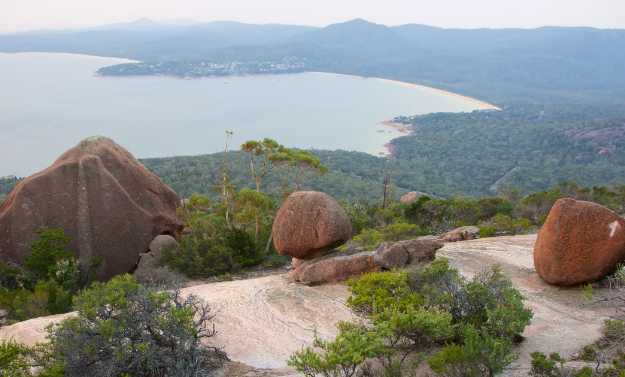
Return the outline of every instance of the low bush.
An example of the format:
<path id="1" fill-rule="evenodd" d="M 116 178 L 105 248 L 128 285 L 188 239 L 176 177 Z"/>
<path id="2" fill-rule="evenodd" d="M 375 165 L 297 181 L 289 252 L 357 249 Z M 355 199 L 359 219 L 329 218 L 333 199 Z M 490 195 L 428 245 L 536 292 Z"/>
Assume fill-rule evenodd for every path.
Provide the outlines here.
<path id="1" fill-rule="evenodd" d="M 605 280 L 609 288 L 614 289 L 621 289 L 625 288 L 625 264 L 620 263 L 612 274 L 608 276 Z"/>
<path id="2" fill-rule="evenodd" d="M 178 290 L 170 291 L 158 291 L 142 286 L 130 275 L 114 277 L 109 283 L 97 283 L 76 297 L 75 307 L 79 314 L 51 329 L 48 369 L 62 368 L 66 377 L 92 376 L 97 377 L 113 376 L 158 377 L 165 376 L 188 377 L 208 376 L 221 367 L 227 356 L 219 349 L 201 344 L 216 333 L 212 324 L 213 315 L 209 307 L 194 296 L 183 297 Z"/>
<path id="3" fill-rule="evenodd" d="M 164 250 L 161 263 L 190 277 L 208 277 L 236 272 L 249 267 L 259 265 L 268 260 L 275 264 L 287 262 L 283 259 L 277 257 L 270 240 L 273 206 L 271 199 L 264 194 L 248 189 L 244 189 L 237 193 L 232 193 L 233 202 L 227 204 L 218 202 L 213 203 L 207 198 L 196 194 L 179 212 L 188 227 L 187 232 L 182 237 L 177 250 Z"/>
<path id="4" fill-rule="evenodd" d="M 605 321 L 602 331 L 603 336 L 606 341 L 620 343 L 625 349 L 625 321 L 616 319 L 611 319 Z"/>
<path id="5" fill-rule="evenodd" d="M 163 289 L 169 289 L 181 287 L 185 280 L 184 276 L 177 272 L 172 270 L 168 267 L 164 266 L 152 266 L 154 267 L 137 270 L 133 275 L 136 280 L 141 284 L 145 286 Z"/>
<path id="6" fill-rule="evenodd" d="M 497 230 L 494 226 L 490 225 L 481 225 L 479 229 L 479 234 L 480 238 L 486 238 L 495 236 L 497 232 Z"/>
<path id="7" fill-rule="evenodd" d="M 468 282 L 444 259 L 437 259 L 429 265 L 410 272 L 394 272 L 372 273 L 348 282 L 352 293 L 347 303 L 354 311 L 367 319 L 363 323 L 341 324 L 337 338 L 331 342 L 316 340 L 315 345 L 292 355 L 288 364 L 307 376 L 321 375 L 328 376 L 411 376 L 420 363 L 427 361 L 431 368 L 441 376 L 458 377 L 494 376 L 514 359 L 513 345 L 532 317 L 531 311 L 524 308 L 522 296 L 498 269 L 487 270 Z"/>
<path id="8" fill-rule="evenodd" d="M 384 272 L 382 273 L 370 273 L 348 281 L 348 285 L 351 291 L 351 295 L 348 299 L 347 303 L 351 309 L 357 313 L 369 316 L 376 314 L 392 306 L 397 306 L 406 307 L 416 304 L 420 305 L 422 301 L 421 297 L 411 290 L 408 284 L 408 274 L 405 272 Z"/>
<path id="9" fill-rule="evenodd" d="M 532 228 L 532 224 L 530 220 L 523 218 L 512 218 L 511 216 L 503 214 L 496 214 L 495 216 L 480 224 L 480 236 L 484 228 L 492 230 L 492 234 L 520 234 L 527 233 Z"/>
<path id="10" fill-rule="evenodd" d="M 67 312 L 71 310 L 73 296 L 82 289 L 89 285 L 98 266 L 97 260 L 82 269 L 77 259 L 68 247 L 70 240 L 61 229 L 41 229 L 38 233 L 38 237 L 31 247 L 31 252 L 25 259 L 22 267 L 12 266 L 0 262 L 0 308 L 8 310 L 10 322 L 24 320 L 35 317 Z"/>
<path id="11" fill-rule="evenodd" d="M 30 370 L 31 364 L 31 350 L 23 346 L 13 342 L 0 342 L 0 377 L 27 377 L 31 376 Z"/>
<path id="12" fill-rule="evenodd" d="M 411 239 L 427 234 L 418 225 L 401 222 L 397 222 L 375 229 L 365 229 L 363 230 L 351 240 L 351 244 L 359 248 L 367 250 L 374 250 L 378 248 L 382 242 L 392 242 Z"/>
<path id="13" fill-rule="evenodd" d="M 112 377 L 205 377 L 214 376 L 228 358 L 221 350 L 205 342 L 216 333 L 212 321 L 214 315 L 207 305 L 193 295 L 182 297 L 179 290 L 161 291 L 140 285 L 131 275 L 117 276 L 107 283 L 97 283 L 74 298 L 77 314 L 48 329 L 50 343 L 29 348 L 12 343 L 0 343 L 0 377 Z"/>

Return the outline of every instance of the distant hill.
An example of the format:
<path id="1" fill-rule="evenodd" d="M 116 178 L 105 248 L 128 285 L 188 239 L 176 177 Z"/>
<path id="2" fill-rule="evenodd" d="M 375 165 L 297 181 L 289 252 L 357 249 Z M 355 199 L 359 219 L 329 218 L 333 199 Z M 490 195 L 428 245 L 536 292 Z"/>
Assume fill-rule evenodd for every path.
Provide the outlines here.
<path id="1" fill-rule="evenodd" d="M 256 25 L 233 22 L 215 22 L 200 24 L 161 24 L 146 20 L 76 31 L 56 32 L 37 32 L 0 35 L 0 52 L 33 51 L 72 52 L 153 61 L 209 60 L 214 61 L 281 59 L 288 56 L 304 58 L 310 62 L 309 69 L 389 78 L 431 85 L 474 96 L 502 105 L 520 101 L 564 103 L 575 102 L 605 104 L 620 106 L 625 104 L 625 76 L 622 68 L 625 64 L 625 30 L 606 30 L 590 28 L 552 27 L 533 29 L 446 29 L 413 24 L 391 27 L 358 19 L 321 28 L 289 25 Z"/>
<path id="2" fill-rule="evenodd" d="M 223 21 L 206 23 L 188 24 L 164 24 L 146 20 L 139 20 L 134 22 L 100 26 L 100 27 L 79 30 L 57 31 L 41 31 L 12 34 L 0 34 L 0 52 L 60 52 L 75 53 L 153 61 L 161 61 L 199 59 L 209 59 L 214 50 L 234 46 L 251 46 L 278 43 L 289 39 L 298 34 L 315 29 L 311 27 L 273 24 L 257 25 Z"/>

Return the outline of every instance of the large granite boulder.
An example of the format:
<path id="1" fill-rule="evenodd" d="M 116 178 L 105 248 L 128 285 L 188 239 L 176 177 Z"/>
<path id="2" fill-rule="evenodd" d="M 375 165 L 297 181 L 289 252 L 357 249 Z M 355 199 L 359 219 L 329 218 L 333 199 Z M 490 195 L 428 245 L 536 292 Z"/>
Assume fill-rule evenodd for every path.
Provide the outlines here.
<path id="1" fill-rule="evenodd" d="M 625 261 L 625 220 L 610 210 L 598 204 L 566 198 L 556 201 L 538 235 L 534 250 L 534 264 L 537 272 L 545 281 L 551 284 L 565 286 L 575 285 L 594 281 L 602 278 L 613 271 L 619 262 Z"/>
<path id="2" fill-rule="evenodd" d="M 183 227 L 176 215 L 176 208 L 180 200 L 176 193 L 150 172 L 127 151 L 108 138 L 97 137 L 84 140 L 61 156 L 48 168 L 20 182 L 0 206 L 0 259 L 20 264 L 30 251 L 30 246 L 37 236 L 36 231 L 44 227 L 63 229 L 71 239 L 70 247 L 83 263 L 100 256 L 102 263 L 97 278 L 106 279 L 114 275 L 129 272 L 137 265 L 139 254 L 148 250 L 151 241 L 159 234 L 177 235 Z"/>
<path id="3" fill-rule="evenodd" d="M 352 234 L 351 222 L 343 209 L 334 198 L 324 193 L 312 191 L 293 192 L 284 202 L 278 212 L 273 223 L 272 234 L 274 244 L 277 251 L 281 254 L 303 259 L 309 259 L 318 255 L 323 252 L 337 247 L 348 241 Z"/>

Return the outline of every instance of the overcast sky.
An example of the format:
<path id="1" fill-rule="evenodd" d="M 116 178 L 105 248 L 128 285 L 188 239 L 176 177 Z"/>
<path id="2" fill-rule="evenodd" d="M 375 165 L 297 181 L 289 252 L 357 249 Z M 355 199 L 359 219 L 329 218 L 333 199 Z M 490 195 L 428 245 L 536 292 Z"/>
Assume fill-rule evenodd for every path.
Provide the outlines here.
<path id="1" fill-rule="evenodd" d="M 590 26 L 608 28 L 625 28 L 625 0 L 393 0 L 174 0 L 0 0 L 0 31 L 16 31 L 49 28 L 71 28 L 134 20 L 140 18 L 149 18 L 157 20 L 176 19 L 191 19 L 199 21 L 230 20 L 254 23 L 282 23 L 316 25 L 322 26 L 359 17 L 375 22 L 390 25 L 416 23 L 447 27 L 535 27 L 547 25 L 578 26 Z"/>

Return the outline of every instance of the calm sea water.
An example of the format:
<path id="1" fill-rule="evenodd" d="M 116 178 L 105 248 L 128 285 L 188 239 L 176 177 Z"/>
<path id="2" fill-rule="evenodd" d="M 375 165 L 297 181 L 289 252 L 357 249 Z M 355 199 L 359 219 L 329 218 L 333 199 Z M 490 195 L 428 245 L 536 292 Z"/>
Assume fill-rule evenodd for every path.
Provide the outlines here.
<path id="1" fill-rule="evenodd" d="M 398 134 L 379 123 L 395 116 L 444 111 L 471 111 L 477 107 L 476 103 L 428 89 L 409 87 L 382 80 L 321 73 L 200 79 L 189 80 L 165 77 L 112 78 L 95 76 L 94 72 L 100 67 L 118 63 L 123 60 L 66 54 L 23 53 L 0 55 L 0 176 L 12 174 L 22 176 L 31 174 L 47 166 L 60 154 L 86 137 L 100 135 L 110 137 L 139 157 L 154 157 L 210 153 L 223 150 L 226 130 L 233 131 L 232 145 L 237 146 L 246 140 L 271 137 L 288 146 L 306 148 L 354 150 L 377 154 L 384 150 L 383 145 Z"/>

